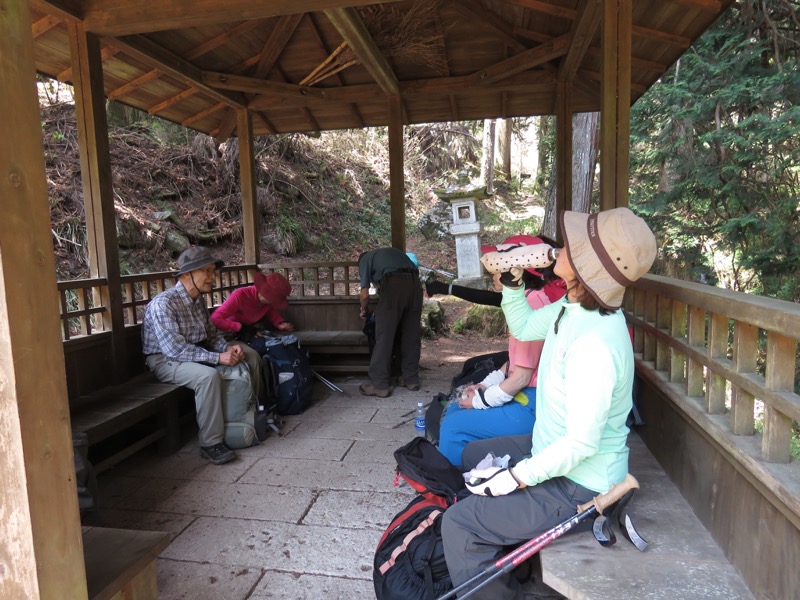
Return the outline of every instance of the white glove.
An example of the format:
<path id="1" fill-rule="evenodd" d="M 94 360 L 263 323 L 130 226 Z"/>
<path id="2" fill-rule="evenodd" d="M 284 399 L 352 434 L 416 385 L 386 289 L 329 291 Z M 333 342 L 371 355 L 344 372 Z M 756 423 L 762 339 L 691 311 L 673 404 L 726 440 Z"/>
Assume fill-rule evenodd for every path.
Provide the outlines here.
<path id="1" fill-rule="evenodd" d="M 479 388 L 475 390 L 472 400 L 473 408 L 478 409 L 485 409 L 493 407 L 501 406 L 512 400 L 513 396 L 507 394 L 502 390 L 498 384 L 483 390 Z"/>
<path id="2" fill-rule="evenodd" d="M 467 482 L 466 487 L 474 494 L 493 497 L 506 495 L 516 490 L 520 487 L 520 483 L 515 479 L 510 469 L 502 469 L 495 467 L 484 471 L 487 473 L 493 473 L 473 484 Z"/>
<path id="3" fill-rule="evenodd" d="M 506 379 L 506 376 L 503 370 L 495 370 L 486 376 L 484 380 L 479 383 L 487 388 L 500 383 Z"/>

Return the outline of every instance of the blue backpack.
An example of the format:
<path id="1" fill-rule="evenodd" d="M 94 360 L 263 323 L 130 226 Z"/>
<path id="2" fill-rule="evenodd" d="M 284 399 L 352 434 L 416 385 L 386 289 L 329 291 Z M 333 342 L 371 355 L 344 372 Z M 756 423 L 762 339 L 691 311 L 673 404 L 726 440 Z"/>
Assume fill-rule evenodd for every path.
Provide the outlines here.
<path id="1" fill-rule="evenodd" d="M 311 368 L 308 352 L 301 347 L 296 336 L 286 335 L 281 337 L 257 337 L 249 343 L 263 358 L 272 396 L 276 404 L 275 410 L 280 415 L 293 415 L 301 413 L 313 403 L 313 372 Z"/>

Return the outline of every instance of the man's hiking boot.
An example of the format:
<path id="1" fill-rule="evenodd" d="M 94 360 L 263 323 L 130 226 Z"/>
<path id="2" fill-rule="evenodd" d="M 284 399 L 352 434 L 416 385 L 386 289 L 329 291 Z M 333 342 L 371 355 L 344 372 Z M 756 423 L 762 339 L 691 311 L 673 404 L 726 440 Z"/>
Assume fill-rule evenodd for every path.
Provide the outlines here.
<path id="1" fill-rule="evenodd" d="M 398 379 L 398 386 L 405 387 L 409 390 L 412 391 L 417 391 L 421 388 L 419 383 L 410 383 L 406 385 L 402 376 L 401 375 Z"/>
<path id="2" fill-rule="evenodd" d="M 364 383 L 359 386 L 359 390 L 363 395 L 372 396 L 383 398 L 389 397 L 391 394 L 391 389 L 379 389 L 375 387 L 372 383 Z"/>
<path id="3" fill-rule="evenodd" d="M 219 443 L 213 446 L 205 447 L 200 447 L 200 455 L 216 465 L 221 465 L 230 462 L 236 458 L 236 454 L 223 443 Z"/>

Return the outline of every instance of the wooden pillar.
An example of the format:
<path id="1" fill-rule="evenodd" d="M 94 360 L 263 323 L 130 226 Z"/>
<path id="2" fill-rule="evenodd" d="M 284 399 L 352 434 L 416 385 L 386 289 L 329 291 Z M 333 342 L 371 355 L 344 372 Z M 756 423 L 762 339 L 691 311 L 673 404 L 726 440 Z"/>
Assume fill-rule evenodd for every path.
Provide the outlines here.
<path id="1" fill-rule="evenodd" d="M 108 284 L 95 301 L 106 307 L 107 311 L 102 313 L 103 329 L 112 331 L 112 346 L 111 359 L 114 381 L 123 382 L 128 376 L 118 248 L 105 102 L 99 40 L 95 35 L 85 32 L 81 23 L 68 23 L 67 27 L 70 44 L 83 191 L 87 231 L 90 276 L 94 278 L 105 278 Z"/>
<path id="2" fill-rule="evenodd" d="M 556 211 L 557 219 L 562 210 L 572 210 L 573 134 L 572 85 L 568 82 L 559 82 L 555 109 L 556 115 Z M 560 229 L 556 227 L 557 237 L 561 237 Z"/>
<path id="3" fill-rule="evenodd" d="M 627 206 L 630 162 L 630 104 L 632 11 L 631 0 L 604 0 L 602 24 L 602 46 L 603 60 L 601 86 L 600 198 L 601 210 Z"/>
<path id="4" fill-rule="evenodd" d="M 63 349 L 61 341 L 58 297 L 43 154 L 41 120 L 36 92 L 29 5 L 28 0 L 0 0 L 0 82 L 4 109 L 0 117 L 0 196 L 4 212 L 0 224 L 0 419 L 0 598 L 50 599 L 87 598 L 71 437 Z"/>
<path id="5" fill-rule="evenodd" d="M 388 97 L 388 111 L 389 115 L 388 126 L 390 173 L 391 236 L 392 240 L 392 246 L 405 251 L 406 245 L 404 176 L 404 168 L 402 108 L 400 96 L 393 95 Z"/>
<path id="6" fill-rule="evenodd" d="M 260 260 L 260 253 L 257 192 L 255 169 L 252 117 L 247 109 L 237 109 L 237 132 L 239 147 L 239 154 L 241 189 L 244 253 L 245 264 L 258 264 Z"/>

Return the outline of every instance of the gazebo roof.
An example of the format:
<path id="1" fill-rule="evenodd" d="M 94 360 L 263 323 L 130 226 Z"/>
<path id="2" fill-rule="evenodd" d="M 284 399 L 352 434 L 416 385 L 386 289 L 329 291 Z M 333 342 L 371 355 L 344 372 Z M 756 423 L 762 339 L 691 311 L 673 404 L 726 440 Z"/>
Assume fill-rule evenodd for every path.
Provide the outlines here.
<path id="1" fill-rule="evenodd" d="M 599 31 L 604 5 L 601 0 L 410 0 L 370 3 L 353 0 L 297 0 L 293 1 L 211 0 L 31 0 L 36 70 L 66 83 L 72 79 L 68 22 L 76 23 L 99 37 L 102 50 L 105 92 L 108 98 L 223 139 L 235 134 L 237 107 L 251 110 L 255 135 L 388 125 L 388 96 L 400 96 L 404 124 L 443 121 L 553 114 L 561 81 L 571 83 L 574 111 L 600 110 L 604 58 Z M 729 4 L 728 0 L 632 0 L 631 97 L 634 101 L 665 72 Z M 605 68 L 616 68 L 616 53 L 609 53 Z"/>

